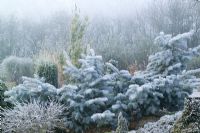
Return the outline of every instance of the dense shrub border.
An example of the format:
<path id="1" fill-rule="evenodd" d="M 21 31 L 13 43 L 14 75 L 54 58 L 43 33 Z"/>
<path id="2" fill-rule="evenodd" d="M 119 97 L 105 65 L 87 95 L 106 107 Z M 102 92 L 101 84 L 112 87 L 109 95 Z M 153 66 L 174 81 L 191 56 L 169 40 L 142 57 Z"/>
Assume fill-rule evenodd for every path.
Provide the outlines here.
<path id="1" fill-rule="evenodd" d="M 193 34 L 193 31 L 187 33 L 181 34 L 174 37 L 161 33 L 159 37 L 156 38 L 155 43 L 160 46 L 161 46 L 162 50 L 154 55 L 149 56 L 149 63 L 145 71 L 137 72 L 133 77 L 127 70 L 119 70 L 111 63 L 104 63 L 102 57 L 95 55 L 93 50 L 88 51 L 88 55 L 83 55 L 81 59 L 79 59 L 80 67 L 77 67 L 72 64 L 70 60 L 67 60 L 67 65 L 65 68 L 65 74 L 71 78 L 72 83 L 57 89 L 49 84 L 37 79 L 25 78 L 24 82 L 13 89 L 6 92 L 5 95 L 10 96 L 7 100 L 11 102 L 28 100 L 26 98 L 33 98 L 48 101 L 49 98 L 55 98 L 63 104 L 65 104 L 68 108 L 68 112 L 63 117 L 63 119 L 67 128 L 75 130 L 75 132 L 83 132 L 93 125 L 99 127 L 111 125 L 113 129 L 116 128 L 117 122 L 117 116 L 121 111 L 123 115 L 129 122 L 133 119 L 128 116 L 134 116 L 137 120 L 143 116 L 156 114 L 164 108 L 171 110 L 178 110 L 183 108 L 184 100 L 191 93 L 193 89 L 198 87 L 200 79 L 198 79 L 192 75 L 200 71 L 198 69 L 194 70 L 186 71 L 186 64 L 188 60 L 194 56 L 198 56 L 200 47 L 189 49 L 187 46 L 187 42 Z"/>

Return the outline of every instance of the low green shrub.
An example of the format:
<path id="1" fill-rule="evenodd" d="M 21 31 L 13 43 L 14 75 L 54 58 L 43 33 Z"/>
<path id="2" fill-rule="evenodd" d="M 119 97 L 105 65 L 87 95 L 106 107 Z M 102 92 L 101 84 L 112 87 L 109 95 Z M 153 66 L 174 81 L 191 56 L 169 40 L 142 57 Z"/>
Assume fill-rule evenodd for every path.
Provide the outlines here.
<path id="1" fill-rule="evenodd" d="M 38 65 L 36 69 L 37 72 L 36 72 L 39 77 L 44 77 L 46 82 L 51 84 L 55 86 L 56 87 L 58 87 L 58 69 L 56 65 L 57 64 L 55 64 L 51 62 L 41 61 L 43 62 L 38 63 Z"/>

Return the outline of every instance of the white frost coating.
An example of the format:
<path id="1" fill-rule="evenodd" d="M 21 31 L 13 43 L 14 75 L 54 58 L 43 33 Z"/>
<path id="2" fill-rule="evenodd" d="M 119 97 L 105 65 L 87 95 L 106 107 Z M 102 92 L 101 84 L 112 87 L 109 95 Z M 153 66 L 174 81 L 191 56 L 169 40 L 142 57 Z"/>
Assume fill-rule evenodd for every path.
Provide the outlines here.
<path id="1" fill-rule="evenodd" d="M 185 73 L 186 75 L 190 75 L 198 73 L 200 73 L 200 68 L 194 70 L 190 70 Z"/>
<path id="2" fill-rule="evenodd" d="M 85 89 L 85 94 L 91 94 L 93 91 L 93 89 L 87 89 L 86 91 Z"/>
<path id="3" fill-rule="evenodd" d="M 172 38 L 169 42 L 170 47 L 171 45 L 175 45 L 173 46 L 183 49 L 187 49 L 188 48 L 187 45 L 187 40 L 191 39 L 192 35 L 194 34 L 194 30 L 189 31 L 191 32 L 180 34 Z"/>
<path id="4" fill-rule="evenodd" d="M 71 111 L 69 115 L 71 124 L 69 125 L 74 129 L 80 128 L 80 132 L 92 123 L 90 119 L 89 119 L 93 113 L 92 119 L 100 121 L 94 121 L 98 126 L 109 125 L 115 126 L 116 116 L 112 119 L 106 119 L 100 120 L 98 119 L 104 118 L 105 114 L 99 112 L 103 112 L 107 109 L 116 113 L 122 111 L 125 116 L 131 116 L 130 112 L 134 111 L 137 116 L 150 115 L 155 114 L 162 108 L 169 110 L 177 110 L 182 109 L 185 97 L 192 93 L 192 90 L 200 85 L 200 80 L 190 74 L 186 75 L 187 62 L 192 55 L 197 55 L 197 49 L 193 50 L 187 48 L 187 41 L 193 33 L 187 33 L 173 37 L 170 35 L 165 35 L 162 33 L 160 37 L 157 37 L 155 41 L 161 45 L 161 51 L 149 57 L 149 62 L 146 70 L 137 73 L 133 76 L 130 75 L 128 71 L 117 69 L 111 62 L 105 64 L 101 59 L 96 56 L 88 55 L 81 59 L 81 65 L 77 72 L 72 69 L 68 69 L 71 77 L 74 78 L 79 89 L 74 96 L 69 97 L 72 101 Z M 74 114 L 78 114 L 81 116 L 77 118 Z M 88 113 L 88 107 L 90 110 Z M 87 112 L 83 114 L 82 112 Z M 82 122 L 80 126 L 80 121 Z"/>
<path id="5" fill-rule="evenodd" d="M 33 78 L 23 77 L 23 83 L 9 90 L 4 93 L 4 94 L 9 97 L 4 100 L 14 103 L 18 101 L 24 101 L 22 100 L 29 101 L 31 99 L 43 99 L 45 100 L 49 99 L 53 98 L 52 99 L 56 98 L 57 93 L 57 89 L 52 85 L 47 83 L 45 83 L 41 80 L 36 78 Z"/>
<path id="6" fill-rule="evenodd" d="M 101 113 L 97 113 L 92 115 L 91 118 L 93 121 L 96 121 L 104 119 L 112 119 L 115 115 L 115 114 L 108 110 L 104 111 L 106 112 Z"/>
<path id="7" fill-rule="evenodd" d="M 75 91 L 79 88 L 77 86 L 73 85 L 69 85 L 71 84 L 67 85 L 66 85 L 59 89 L 57 89 L 57 92 L 58 94 L 64 92 L 69 92 L 70 93 Z"/>
<path id="8" fill-rule="evenodd" d="M 144 125 L 145 126 L 137 131 L 135 132 L 138 133 L 169 133 L 171 128 L 173 127 L 173 125 L 178 118 L 180 118 L 180 117 L 182 113 L 183 112 L 179 112 L 173 115 L 166 115 L 160 118 L 161 119 L 156 122 L 150 122 Z"/>
<path id="9" fill-rule="evenodd" d="M 169 35 L 165 35 L 164 32 L 160 32 L 160 36 L 159 36 L 155 38 L 155 42 L 154 43 L 161 45 L 159 46 L 163 46 L 167 45 L 172 36 L 173 35 L 167 34 Z"/>
<path id="10" fill-rule="evenodd" d="M 169 67 L 168 70 L 169 71 L 173 70 L 175 68 L 180 68 L 182 64 L 180 63 L 178 63 L 174 65 Z"/>
<path id="11" fill-rule="evenodd" d="M 101 97 L 103 98 L 99 98 L 91 99 L 85 102 L 85 103 L 88 107 L 89 105 L 97 103 L 98 104 L 104 105 L 106 101 L 107 103 L 108 99 L 107 97 Z"/>
<path id="12" fill-rule="evenodd" d="M 200 45 L 194 48 L 190 48 L 189 51 L 190 51 L 192 55 L 199 56 L 200 56 Z"/>
<path id="13" fill-rule="evenodd" d="M 192 91 L 194 92 L 188 97 L 194 97 L 192 98 L 196 97 L 200 97 L 200 92 L 196 90 Z"/>
<path id="14" fill-rule="evenodd" d="M 132 131 L 127 132 L 129 133 L 136 133 L 136 131 L 132 130 Z"/>
<path id="15" fill-rule="evenodd" d="M 61 101 L 64 99 L 66 99 L 66 97 L 72 96 L 76 95 L 76 91 L 78 90 L 78 87 L 74 85 L 69 85 L 71 84 L 67 85 L 66 85 L 59 89 L 57 89 L 57 95 L 59 95 L 59 96 L 58 100 Z"/>
<path id="16" fill-rule="evenodd" d="M 110 63 L 109 64 L 107 61 L 106 66 L 115 72 L 118 73 L 120 72 L 115 66 Z"/>
<path id="17" fill-rule="evenodd" d="M 116 105 L 112 105 L 112 110 L 117 110 L 121 107 L 120 104 L 114 104 Z"/>
<path id="18" fill-rule="evenodd" d="M 4 116 L 1 120 L 1 127 L 3 130 L 3 132 L 10 132 L 14 131 L 18 133 L 27 133 L 31 131 L 34 132 L 38 132 L 42 130 L 43 131 L 48 132 L 52 132 L 55 127 L 58 127 L 62 125 L 62 120 L 59 118 L 62 114 L 65 108 L 64 106 L 59 104 L 59 103 L 54 102 L 46 103 L 41 104 L 41 101 L 32 101 L 34 102 L 26 103 L 16 103 L 14 108 L 13 109 L 9 109 L 3 110 L 0 114 Z"/>

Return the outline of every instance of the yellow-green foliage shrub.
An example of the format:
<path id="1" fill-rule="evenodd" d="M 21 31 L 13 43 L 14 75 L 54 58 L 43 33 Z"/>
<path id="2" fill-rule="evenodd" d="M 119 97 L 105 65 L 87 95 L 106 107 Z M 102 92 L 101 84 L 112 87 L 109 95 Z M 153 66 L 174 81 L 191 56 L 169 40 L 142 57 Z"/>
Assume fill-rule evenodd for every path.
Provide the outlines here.
<path id="1" fill-rule="evenodd" d="M 71 25 L 70 38 L 70 44 L 68 48 L 68 52 L 72 62 L 74 65 L 78 66 L 79 62 L 78 64 L 78 59 L 79 59 L 81 54 L 85 52 L 85 49 L 83 45 L 83 39 L 87 24 L 87 19 L 86 17 L 84 21 L 83 22 L 80 18 L 79 14 L 77 13 L 75 13 L 74 17 L 73 17 Z"/>

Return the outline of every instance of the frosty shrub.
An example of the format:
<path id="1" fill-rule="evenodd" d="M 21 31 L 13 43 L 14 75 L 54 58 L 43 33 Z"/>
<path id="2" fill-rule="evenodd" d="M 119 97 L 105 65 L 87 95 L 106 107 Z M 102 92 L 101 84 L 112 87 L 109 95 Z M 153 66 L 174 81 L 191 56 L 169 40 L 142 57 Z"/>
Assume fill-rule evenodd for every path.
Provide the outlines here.
<path id="1" fill-rule="evenodd" d="M 49 83 L 55 86 L 56 87 L 58 87 L 58 70 L 56 64 L 52 63 L 53 62 L 41 61 L 42 62 L 38 63 L 36 72 L 37 70 L 37 74 L 40 78 L 41 77 L 45 78 L 45 82 Z"/>
<path id="2" fill-rule="evenodd" d="M 121 112 L 120 112 L 118 116 L 118 126 L 115 133 L 128 133 L 128 125 L 127 121 L 123 116 Z"/>
<path id="3" fill-rule="evenodd" d="M 117 123 L 117 114 L 122 111 L 127 117 L 131 112 L 131 111 L 128 105 L 129 100 L 125 94 L 130 85 L 132 76 L 128 71 L 124 70 L 119 70 L 110 62 L 104 64 L 102 57 L 95 54 L 93 50 L 89 50 L 87 55 L 83 55 L 81 59 L 79 59 L 80 64 L 80 68 L 78 68 L 71 63 L 70 60 L 67 60 L 67 66 L 65 69 L 65 74 L 69 75 L 74 84 L 64 86 L 63 88 L 59 89 L 58 95 L 59 95 L 61 101 L 69 106 L 69 113 L 70 119 L 66 122 L 68 127 L 77 131 L 75 132 L 81 132 L 90 127 L 90 126 L 95 124 L 98 127 L 109 125 L 116 127 Z"/>
<path id="4" fill-rule="evenodd" d="M 6 80 L 13 82 L 13 81 L 17 83 L 19 83 L 21 81 L 21 77 L 24 76 L 32 77 L 34 72 L 34 68 L 32 59 L 28 58 L 22 58 L 14 56 L 9 56 L 11 57 L 8 57 L 3 60 L 1 65 L 2 65 L 3 74 L 5 75 Z"/>
<path id="5" fill-rule="evenodd" d="M 59 100 L 69 106 L 69 116 L 65 123 L 68 128 L 73 129 L 77 132 L 82 132 L 92 125 L 101 126 L 112 125 L 112 127 L 116 128 L 117 122 L 117 113 L 118 115 L 121 111 L 129 123 L 133 118 L 129 116 L 140 118 L 145 115 L 154 115 L 164 108 L 165 108 L 171 111 L 183 109 L 183 106 L 185 97 L 192 93 L 192 90 L 196 88 L 200 85 L 200 79 L 195 78 L 194 74 L 200 72 L 200 69 L 186 71 L 187 61 L 194 56 L 199 56 L 199 51 L 200 47 L 190 49 L 187 47 L 187 43 L 193 34 L 193 31 L 187 33 L 181 34 L 174 37 L 161 33 L 160 36 L 155 39 L 155 43 L 161 47 L 161 51 L 154 54 L 149 57 L 149 62 L 146 70 L 136 73 L 133 77 L 127 70 L 119 70 L 115 65 L 110 62 L 104 63 L 102 57 L 95 54 L 93 50 L 90 50 L 87 55 L 83 55 L 81 59 L 79 59 L 80 67 L 76 67 L 70 60 L 67 60 L 67 65 L 64 71 L 71 79 L 73 84 L 69 84 L 58 90 Z"/>
<path id="6" fill-rule="evenodd" d="M 172 111 L 176 111 L 182 109 L 184 104 L 184 99 L 192 93 L 192 90 L 198 88 L 200 84 L 200 79 L 196 78 L 195 74 L 200 72 L 200 69 L 192 70 L 187 70 L 187 62 L 194 56 L 199 56 L 200 46 L 188 49 L 187 44 L 193 34 L 193 31 L 172 37 L 171 35 L 166 35 L 162 32 L 155 40 L 155 44 L 161 47 L 161 51 L 154 54 L 149 57 L 149 62 L 145 71 L 136 72 L 133 77 L 127 70 L 119 70 L 116 66 L 114 61 L 104 63 L 102 57 L 103 56 L 96 55 L 93 50 L 88 51 L 86 55 L 82 55 L 78 62 L 80 63 L 77 68 L 70 59 L 67 60 L 67 64 L 64 70 L 64 74 L 68 76 L 72 82 L 57 90 L 55 87 L 39 79 L 23 77 L 23 83 L 6 92 L 5 95 L 10 97 L 5 99 L 13 103 L 17 102 L 26 102 L 32 99 L 39 99 L 42 101 L 47 101 L 51 99 L 59 98 L 57 100 L 69 108 L 67 113 L 63 120 L 66 127 L 76 132 L 83 132 L 92 126 L 102 127 L 109 126 L 116 128 L 117 124 L 117 116 L 121 111 L 128 122 L 142 117 L 146 115 L 156 115 L 160 110 L 165 109 Z"/>
<path id="7" fill-rule="evenodd" d="M 65 86 L 59 90 L 58 94 L 60 98 L 59 101 L 63 102 L 69 106 L 69 113 L 70 119 L 68 119 L 66 123 L 69 128 L 73 129 L 77 132 L 81 132 L 85 129 L 94 124 L 94 121 L 98 121 L 101 126 L 102 122 L 104 124 L 108 123 L 109 125 L 112 120 L 113 120 L 114 114 L 108 110 L 109 111 L 106 111 L 111 101 L 110 100 L 109 95 L 111 95 L 113 90 L 112 86 L 109 87 L 110 82 L 109 78 L 112 78 L 110 77 L 103 77 L 104 75 L 104 64 L 101 56 L 96 56 L 93 50 L 92 50 L 85 56 L 83 56 L 83 58 L 79 60 L 80 64 L 80 68 L 78 68 L 72 64 L 68 59 L 67 62 L 67 66 L 65 69 L 65 73 L 70 76 L 70 78 L 73 82 L 75 84 Z"/>
<path id="8" fill-rule="evenodd" d="M 148 86 L 148 90 L 144 89 L 140 89 L 141 92 L 146 91 L 152 91 L 152 94 L 147 94 L 143 97 L 150 97 L 155 100 L 154 105 L 150 104 L 150 108 L 144 107 L 147 109 L 151 109 L 153 112 L 150 113 L 154 113 L 160 108 L 166 108 L 169 110 L 175 110 L 182 109 L 184 104 L 184 98 L 191 94 L 192 90 L 198 88 L 199 83 L 199 79 L 192 75 L 199 72 L 199 70 L 194 70 L 186 71 L 187 66 L 187 62 L 194 56 L 199 56 L 199 46 L 191 49 L 188 48 L 187 43 L 193 35 L 193 31 L 182 34 L 180 34 L 174 37 L 170 35 L 166 35 L 163 33 L 159 34 L 161 35 L 155 39 L 155 43 L 161 47 L 161 51 L 154 54 L 149 57 L 149 62 L 146 70 L 141 72 L 136 73 L 134 77 L 136 79 L 140 79 L 136 82 L 141 82 L 145 79 L 147 82 L 143 85 L 139 87 Z M 149 103 L 147 98 L 145 104 Z M 144 93 L 140 94 L 144 96 Z"/>
<path id="9" fill-rule="evenodd" d="M 4 99 L 7 101 L 12 103 L 19 102 L 30 102 L 32 98 L 33 99 L 37 99 L 36 100 L 40 99 L 42 101 L 47 101 L 53 99 L 57 98 L 56 97 L 57 92 L 56 88 L 48 83 L 44 83 L 44 81 L 43 79 L 35 78 L 22 77 L 23 83 L 16 86 L 9 90 L 4 93 L 8 98 Z"/>
<path id="10" fill-rule="evenodd" d="M 62 105 L 52 101 L 49 103 L 42 103 L 39 101 L 35 101 L 34 99 L 34 101 L 27 103 L 16 103 L 14 109 L 6 109 L 1 112 L 1 116 L 2 114 L 3 116 L 1 123 L 1 126 L 4 133 L 8 133 L 12 132 L 19 133 L 41 133 L 52 132 L 56 128 L 62 128 L 63 122 L 62 124 L 62 119 L 60 119 L 60 117 L 65 108 Z"/>
<path id="11" fill-rule="evenodd" d="M 136 131 L 136 133 L 170 133 L 171 128 L 172 128 L 176 121 L 177 120 L 181 117 L 182 112 L 178 112 L 172 115 L 166 115 L 160 118 L 161 119 L 156 122 L 150 122 L 144 125 L 144 127 L 139 129 L 139 130 Z"/>

